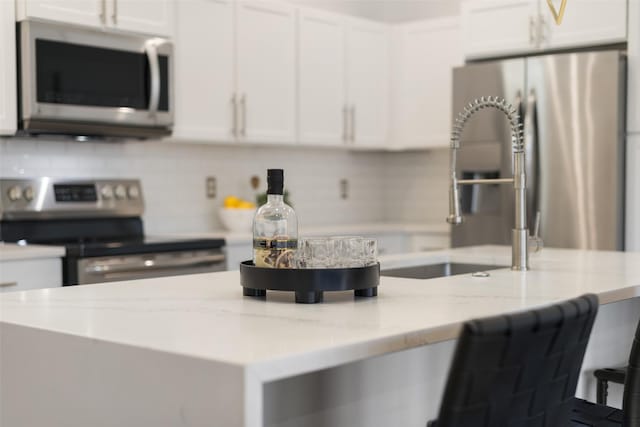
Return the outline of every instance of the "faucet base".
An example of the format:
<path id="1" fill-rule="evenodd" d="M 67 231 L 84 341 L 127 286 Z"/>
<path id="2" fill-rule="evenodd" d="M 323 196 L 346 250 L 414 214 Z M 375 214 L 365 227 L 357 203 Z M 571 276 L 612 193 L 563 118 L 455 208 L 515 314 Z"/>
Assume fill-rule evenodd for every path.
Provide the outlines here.
<path id="1" fill-rule="evenodd" d="M 528 248 L 529 232 L 526 228 L 523 229 L 512 229 L 512 265 L 511 269 L 515 271 L 526 271 L 530 269 L 529 265 Z"/>

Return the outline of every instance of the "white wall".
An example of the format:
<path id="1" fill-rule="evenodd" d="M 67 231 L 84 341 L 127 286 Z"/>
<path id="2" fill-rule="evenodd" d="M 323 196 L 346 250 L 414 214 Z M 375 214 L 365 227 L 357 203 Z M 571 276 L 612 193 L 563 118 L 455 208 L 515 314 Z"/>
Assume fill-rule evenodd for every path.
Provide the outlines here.
<path id="1" fill-rule="evenodd" d="M 343 1 L 335 0 L 289 0 L 294 3 L 328 10 L 375 20 L 394 23 L 412 21 L 435 17 L 458 15 L 460 6 L 460 0 L 347 0 Z"/>
<path id="2" fill-rule="evenodd" d="M 446 154 L 418 153 L 372 153 L 322 149 L 199 145 L 158 142 L 98 143 L 65 142 L 30 139 L 0 139 L 0 177 L 74 177 L 115 178 L 120 177 L 141 178 L 146 202 L 145 225 L 149 234 L 215 230 L 221 228 L 216 214 L 224 196 L 231 194 L 249 198 L 254 196 L 249 183 L 251 175 L 264 177 L 269 166 L 285 168 L 285 180 L 302 225 L 344 224 L 381 221 L 441 221 L 445 217 L 447 194 Z M 205 176 L 216 176 L 218 183 L 218 199 L 205 198 Z M 339 192 L 339 181 L 344 178 L 349 180 L 350 194 L 348 200 L 341 200 Z"/>

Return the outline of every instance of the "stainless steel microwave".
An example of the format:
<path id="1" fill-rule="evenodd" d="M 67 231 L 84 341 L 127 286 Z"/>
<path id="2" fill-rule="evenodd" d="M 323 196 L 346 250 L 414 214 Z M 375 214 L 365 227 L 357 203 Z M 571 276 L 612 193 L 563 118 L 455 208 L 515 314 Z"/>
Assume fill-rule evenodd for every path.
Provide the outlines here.
<path id="1" fill-rule="evenodd" d="M 93 136 L 147 138 L 170 135 L 173 124 L 173 47 L 170 41 L 160 38 L 150 38 L 34 21 L 18 22 L 19 112 L 19 134 L 53 134 Z"/>

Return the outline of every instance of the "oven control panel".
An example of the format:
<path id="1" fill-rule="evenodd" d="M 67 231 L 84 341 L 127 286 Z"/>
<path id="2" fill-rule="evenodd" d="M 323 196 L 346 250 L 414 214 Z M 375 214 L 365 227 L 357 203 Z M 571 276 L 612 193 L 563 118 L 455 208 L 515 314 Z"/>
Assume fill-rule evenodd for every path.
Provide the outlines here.
<path id="1" fill-rule="evenodd" d="M 130 216 L 141 216 L 144 210 L 144 205 L 140 180 L 108 179 L 70 179 L 45 177 L 34 179 L 0 179 L 0 219 L 61 218 L 78 218 Z"/>

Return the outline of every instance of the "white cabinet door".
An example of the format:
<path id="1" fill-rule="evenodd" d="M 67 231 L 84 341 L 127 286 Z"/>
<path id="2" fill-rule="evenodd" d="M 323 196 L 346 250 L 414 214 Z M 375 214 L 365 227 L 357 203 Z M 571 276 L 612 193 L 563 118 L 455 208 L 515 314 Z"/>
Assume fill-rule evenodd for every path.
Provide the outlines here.
<path id="1" fill-rule="evenodd" d="M 459 21 L 455 18 L 445 18 L 403 25 L 397 28 L 394 40 L 393 82 L 392 87 L 392 120 L 394 132 L 393 145 L 397 148 L 431 148 L 448 146 L 451 123 L 452 93 L 452 69 L 464 63 L 462 52 Z"/>
<path id="2" fill-rule="evenodd" d="M 295 8 L 288 3 L 265 0 L 239 0 L 237 12 L 237 69 L 239 100 L 239 128 L 240 140 L 252 142 L 293 143 L 295 139 Z"/>
<path id="3" fill-rule="evenodd" d="M 541 18 L 544 22 L 545 36 L 541 47 L 554 49 L 558 48 L 575 47 L 622 42 L 627 40 L 627 0 L 578 0 L 568 1 L 561 25 L 556 25 L 548 8 L 545 0 L 541 1 Z"/>
<path id="4" fill-rule="evenodd" d="M 306 8 L 300 10 L 298 16 L 298 124 L 300 142 L 306 144 L 339 145 L 344 143 L 346 136 L 346 68 L 345 64 L 346 46 L 344 17 Z"/>
<path id="5" fill-rule="evenodd" d="M 0 293 L 6 292 L 21 291 L 32 289 L 39 289 L 57 287 L 62 286 L 62 263 L 60 258 L 51 258 L 49 259 L 33 259 L 4 261 L 0 261 Z"/>
<path id="6" fill-rule="evenodd" d="M 526 52 L 537 49 L 538 0 L 468 0 L 461 5 L 462 15 L 463 39 L 464 53 L 466 58 L 477 58 L 508 55 Z"/>
<path id="7" fill-rule="evenodd" d="M 17 108 L 16 89 L 17 85 L 16 74 L 15 47 L 16 43 L 15 38 L 15 10 L 13 1 L 0 1 L 0 95 L 0 127 L 0 135 L 12 135 L 16 133 L 17 119 Z"/>
<path id="8" fill-rule="evenodd" d="M 224 142 L 233 140 L 234 114 L 233 98 L 235 89 L 234 22 L 234 0 L 181 0 L 176 3 L 176 16 L 177 22 L 175 42 L 175 120 L 174 135 L 181 139 Z"/>
<path id="9" fill-rule="evenodd" d="M 640 251 L 640 134 L 629 135 L 627 139 L 627 158 L 626 171 L 627 175 L 626 190 L 626 222 L 625 227 L 626 231 L 625 242 L 625 247 L 627 251 Z"/>
<path id="10" fill-rule="evenodd" d="M 389 132 L 390 76 L 390 34 L 387 26 L 371 22 L 353 19 L 349 21 L 347 33 L 347 90 L 350 107 L 350 137 L 355 146 L 384 148 L 388 142 Z"/>
<path id="11" fill-rule="evenodd" d="M 409 252 L 419 252 L 439 250 L 445 249 L 450 247 L 450 238 L 449 233 L 417 233 L 409 235 Z"/>
<path id="12" fill-rule="evenodd" d="M 409 252 L 408 236 L 404 233 L 390 233 L 388 234 L 384 234 L 368 236 L 376 239 L 377 245 L 378 255 L 389 255 L 400 254 Z"/>
<path id="13" fill-rule="evenodd" d="M 106 24 L 107 14 L 107 5 L 105 1 L 101 0 L 16 0 L 17 10 L 17 20 L 23 20 L 29 18 L 37 18 L 86 26 L 101 27 Z"/>
<path id="14" fill-rule="evenodd" d="M 229 271 L 235 270 L 239 270 L 240 263 L 244 261 L 251 260 L 253 256 L 253 249 L 251 243 L 245 244 L 229 244 L 225 247 L 226 259 L 226 270 Z"/>
<path id="15" fill-rule="evenodd" d="M 108 20 L 109 24 L 119 29 L 128 31 L 170 37 L 173 33 L 173 6 L 171 0 L 106 0 L 110 9 Z"/>

